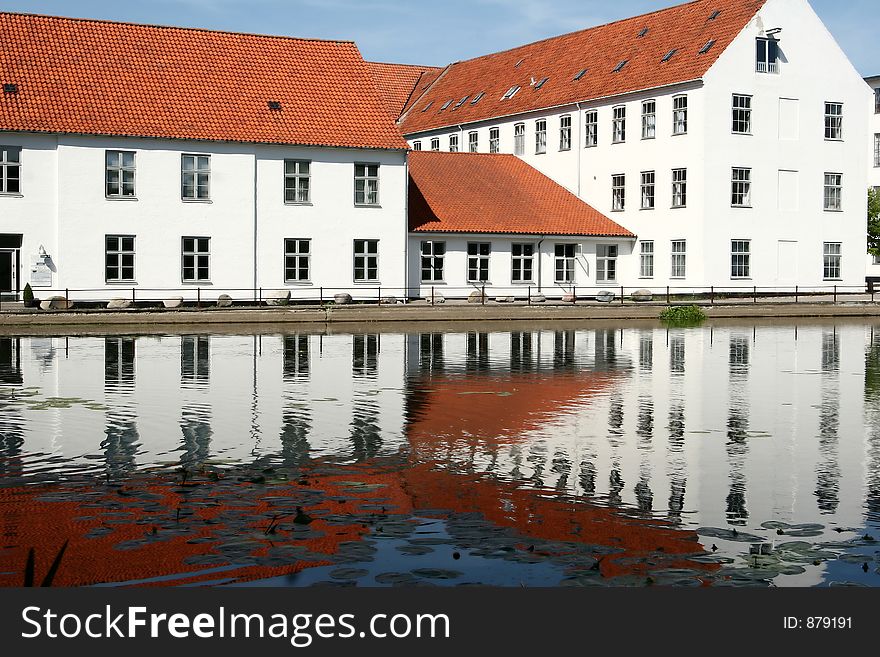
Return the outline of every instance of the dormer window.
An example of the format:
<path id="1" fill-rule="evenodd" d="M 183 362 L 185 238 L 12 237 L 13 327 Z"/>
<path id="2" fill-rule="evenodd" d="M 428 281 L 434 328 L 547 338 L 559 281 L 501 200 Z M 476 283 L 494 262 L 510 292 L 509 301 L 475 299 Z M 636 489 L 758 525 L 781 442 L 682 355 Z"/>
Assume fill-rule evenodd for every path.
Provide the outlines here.
<path id="1" fill-rule="evenodd" d="M 778 43 L 775 39 L 761 38 L 756 38 L 756 72 L 763 73 L 775 74 L 779 72 L 778 61 Z"/>

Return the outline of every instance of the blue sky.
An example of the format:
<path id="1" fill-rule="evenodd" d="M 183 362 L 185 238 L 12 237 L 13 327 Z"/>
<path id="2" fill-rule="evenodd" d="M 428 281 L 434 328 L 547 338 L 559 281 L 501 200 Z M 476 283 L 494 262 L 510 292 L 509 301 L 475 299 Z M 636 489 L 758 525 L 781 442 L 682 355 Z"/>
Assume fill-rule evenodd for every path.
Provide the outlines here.
<path id="1" fill-rule="evenodd" d="M 110 2 L 103 0 L 0 0 L 0 10 L 41 13 L 307 37 L 355 40 L 368 60 L 438 65 L 520 45 L 532 41 L 677 4 L 676 0 L 556 0 L 409 0 L 149 0 L 145 2 Z M 875 31 L 877 0 L 811 0 L 812 5 L 863 75 L 880 74 L 880 42 Z"/>

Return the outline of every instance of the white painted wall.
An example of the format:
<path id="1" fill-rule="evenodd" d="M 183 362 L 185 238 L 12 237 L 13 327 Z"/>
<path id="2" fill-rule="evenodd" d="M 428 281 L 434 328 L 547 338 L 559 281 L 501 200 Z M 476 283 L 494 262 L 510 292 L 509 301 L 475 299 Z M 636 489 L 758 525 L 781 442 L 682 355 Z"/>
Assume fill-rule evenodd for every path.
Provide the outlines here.
<path id="1" fill-rule="evenodd" d="M 875 103 L 875 108 L 871 116 L 871 124 L 869 130 L 868 140 L 869 146 L 868 163 L 868 183 L 869 187 L 880 188 L 880 164 L 877 160 L 875 140 L 877 135 L 880 135 L 880 111 L 877 111 L 876 102 Z M 880 277 L 880 262 L 876 262 L 873 256 L 867 255 L 867 276 Z M 880 76 L 875 76 L 866 80 L 874 93 L 880 90 Z"/>

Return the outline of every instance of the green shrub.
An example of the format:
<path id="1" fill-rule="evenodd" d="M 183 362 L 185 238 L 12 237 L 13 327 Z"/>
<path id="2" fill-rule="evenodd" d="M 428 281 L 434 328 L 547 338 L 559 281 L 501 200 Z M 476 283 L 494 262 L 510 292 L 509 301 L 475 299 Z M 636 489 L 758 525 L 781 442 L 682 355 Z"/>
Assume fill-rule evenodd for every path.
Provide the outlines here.
<path id="1" fill-rule="evenodd" d="M 31 287 L 28 282 L 23 289 L 22 297 L 25 307 L 32 307 L 34 304 L 34 295 Z"/>
<path id="2" fill-rule="evenodd" d="M 698 306 L 692 305 L 690 306 L 669 306 L 662 311 L 660 315 L 661 320 L 668 323 L 678 325 L 697 325 L 707 318 L 706 314 Z"/>

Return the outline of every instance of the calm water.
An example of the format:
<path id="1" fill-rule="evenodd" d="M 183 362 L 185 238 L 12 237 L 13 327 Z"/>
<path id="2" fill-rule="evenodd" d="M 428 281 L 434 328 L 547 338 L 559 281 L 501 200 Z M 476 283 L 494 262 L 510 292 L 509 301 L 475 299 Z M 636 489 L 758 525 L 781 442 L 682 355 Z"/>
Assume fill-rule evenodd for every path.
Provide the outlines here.
<path id="1" fill-rule="evenodd" d="M 584 586 L 777 586 L 880 585 L 880 323 L 710 324 L 690 330 L 648 324 L 598 328 L 564 324 L 526 330 L 419 333 L 0 337 L 0 585 L 21 585 L 29 550 L 34 549 L 37 585 L 67 541 L 54 585 L 168 585 L 367 586 L 419 585 Z"/>

